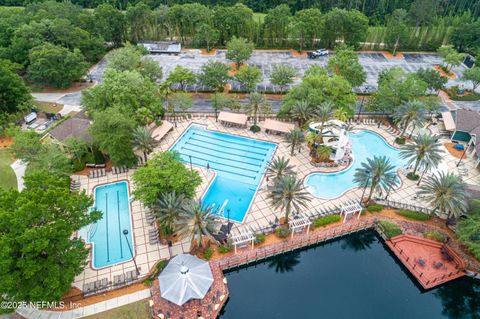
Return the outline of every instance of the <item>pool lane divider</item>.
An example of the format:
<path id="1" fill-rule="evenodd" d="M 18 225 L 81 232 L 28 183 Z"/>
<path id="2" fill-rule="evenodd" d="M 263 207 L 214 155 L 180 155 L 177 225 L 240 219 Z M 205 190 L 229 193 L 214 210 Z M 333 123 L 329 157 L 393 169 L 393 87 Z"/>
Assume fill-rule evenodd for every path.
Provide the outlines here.
<path id="1" fill-rule="evenodd" d="M 105 212 L 106 230 L 106 239 L 107 257 L 107 262 L 110 262 L 109 247 L 109 242 L 108 225 L 108 192 L 106 192 L 105 195 Z"/>
<path id="2" fill-rule="evenodd" d="M 120 211 L 120 203 L 119 196 L 119 192 L 117 189 L 116 193 L 117 195 L 117 209 L 118 223 L 119 237 L 120 249 L 121 259 L 123 259 L 123 253 L 122 236 L 121 226 Z M 127 237 L 126 240 L 128 240 Z"/>
<path id="3" fill-rule="evenodd" d="M 231 159 L 230 159 L 226 157 L 217 157 L 218 160 L 230 161 L 236 163 L 238 163 L 251 166 L 255 168 L 261 168 L 261 165 L 257 164 L 251 164 L 247 162 Z M 193 153 L 201 154 L 209 156 L 216 157 L 215 155 L 193 149 L 192 149 L 185 147 L 184 148 L 185 150 L 195 152 Z M 230 164 L 229 166 L 236 167 L 241 169 L 258 173 L 259 172 L 245 167 L 235 166 L 234 166 Z M 194 157 L 194 155 L 191 156 Z M 229 164 L 224 164 L 227 165 Z"/>
<path id="4" fill-rule="evenodd" d="M 201 134 L 197 132 L 193 132 L 192 135 L 191 140 L 193 137 L 193 135 L 196 135 L 207 138 L 207 139 L 211 139 L 223 142 L 225 143 L 234 144 L 247 147 L 250 148 L 255 148 L 267 151 L 271 149 L 267 147 L 257 146 L 253 144 L 255 143 L 249 144 L 247 144 L 238 142 L 230 141 L 226 141 L 223 139 L 217 137 Z M 241 136 L 239 136 L 247 139 L 249 139 L 248 138 Z M 236 135 L 229 135 L 231 136 L 235 136 L 236 138 Z M 224 135 L 228 135 L 230 134 L 226 134 Z"/>
<path id="5" fill-rule="evenodd" d="M 234 147 L 226 145 L 212 143 L 201 139 L 191 137 L 185 144 L 191 144 L 196 145 L 193 143 L 191 143 L 191 141 L 195 141 L 203 143 L 221 148 L 234 150 L 246 152 L 262 156 L 267 156 L 267 153 L 254 151 L 249 150 L 249 147 L 246 146 L 242 148 Z"/>
<path id="6" fill-rule="evenodd" d="M 198 141 L 208 145 L 211 146 L 215 146 L 216 148 L 212 147 L 208 147 L 204 145 L 201 145 L 189 142 L 185 144 L 183 148 L 187 148 L 185 147 L 190 146 L 198 147 L 204 149 L 212 150 L 215 152 L 223 154 L 228 154 L 232 156 L 235 156 L 243 158 L 247 158 L 258 161 L 262 161 L 263 159 L 267 154 L 251 152 L 249 150 L 245 149 L 241 149 L 241 150 L 225 146 L 204 142 L 198 140 Z M 263 156 L 260 158 L 251 156 L 247 156 L 242 154 L 227 153 L 218 149 L 218 147 L 230 149 L 233 149 L 245 152 L 257 154 Z"/>

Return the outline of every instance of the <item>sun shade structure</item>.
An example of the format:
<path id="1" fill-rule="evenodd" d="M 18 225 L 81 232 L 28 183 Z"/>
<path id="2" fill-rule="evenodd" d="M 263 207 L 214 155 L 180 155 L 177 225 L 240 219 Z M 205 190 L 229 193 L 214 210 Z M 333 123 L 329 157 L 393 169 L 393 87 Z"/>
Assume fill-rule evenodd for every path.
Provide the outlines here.
<path id="1" fill-rule="evenodd" d="M 161 297 L 180 306 L 192 299 L 203 299 L 214 281 L 212 272 L 208 262 L 202 260 L 194 256 L 187 254 L 180 254 L 173 258 L 159 276 L 159 282 Z"/>
<path id="2" fill-rule="evenodd" d="M 289 222 L 289 226 L 292 230 L 291 235 L 292 239 L 294 234 L 298 229 L 302 229 L 307 228 L 307 234 L 309 233 L 310 227 L 312 223 L 308 217 L 304 215 L 300 214 L 296 214 Z"/>
<path id="3" fill-rule="evenodd" d="M 347 217 L 352 214 L 358 213 L 357 220 L 360 216 L 361 212 L 363 208 L 358 202 L 353 202 L 355 203 L 351 203 L 343 204 L 341 207 L 341 215 L 344 215 L 344 219 L 343 222 L 345 222 Z"/>
<path id="4" fill-rule="evenodd" d="M 251 230 L 247 229 L 237 229 L 238 233 L 239 234 L 232 235 L 231 238 L 232 242 L 233 242 L 235 254 L 237 253 L 237 246 L 239 246 L 250 242 L 251 244 L 252 249 L 253 249 L 255 237 L 254 233 Z"/>
<path id="5" fill-rule="evenodd" d="M 247 115 L 242 114 L 238 113 L 233 113 L 223 111 L 219 113 L 218 120 L 219 121 L 225 124 L 225 123 L 237 125 L 242 127 L 246 127 L 248 118 Z"/>
<path id="6" fill-rule="evenodd" d="M 267 132 L 282 133 L 288 133 L 293 129 L 294 129 L 295 125 L 291 123 L 288 123 L 270 119 L 266 119 L 263 125 L 263 127 Z"/>

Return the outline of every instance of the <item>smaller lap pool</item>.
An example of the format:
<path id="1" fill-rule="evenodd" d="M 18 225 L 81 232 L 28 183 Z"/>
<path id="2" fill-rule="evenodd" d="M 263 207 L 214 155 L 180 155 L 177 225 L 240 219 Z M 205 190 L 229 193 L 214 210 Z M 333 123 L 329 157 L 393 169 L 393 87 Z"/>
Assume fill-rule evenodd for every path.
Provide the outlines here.
<path id="1" fill-rule="evenodd" d="M 399 157 L 399 150 L 391 146 L 379 135 L 373 132 L 366 130 L 357 130 L 352 132 L 349 136 L 352 143 L 353 163 L 346 169 L 340 172 L 332 173 L 315 173 L 308 175 L 305 179 L 305 185 L 308 191 L 317 197 L 324 199 L 333 199 L 338 197 L 347 191 L 358 186 L 354 181 L 355 170 L 368 158 L 375 156 L 385 156 L 390 160 L 391 164 L 398 168 L 405 166 L 406 162 Z"/>
<path id="2" fill-rule="evenodd" d="M 132 253 L 130 252 L 129 245 L 134 252 L 133 237 L 129 199 L 128 183 L 125 181 L 95 187 L 94 194 L 95 208 L 102 212 L 103 216 L 100 220 L 84 229 L 83 237 L 92 244 L 92 264 L 93 268 L 101 268 L 127 261 L 132 259 Z M 129 231 L 127 237 L 123 233 L 125 229 Z"/>

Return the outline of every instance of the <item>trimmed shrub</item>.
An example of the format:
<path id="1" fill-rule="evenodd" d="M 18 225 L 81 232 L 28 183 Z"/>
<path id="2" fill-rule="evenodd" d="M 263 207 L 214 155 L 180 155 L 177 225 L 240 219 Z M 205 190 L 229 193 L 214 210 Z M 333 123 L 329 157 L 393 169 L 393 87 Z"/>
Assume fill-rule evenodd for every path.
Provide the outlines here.
<path id="1" fill-rule="evenodd" d="M 382 211 L 384 207 L 383 206 L 378 204 L 373 204 L 375 205 L 371 205 L 367 206 L 367 210 L 370 212 L 378 212 Z"/>
<path id="2" fill-rule="evenodd" d="M 262 129 L 257 125 L 252 125 L 250 128 L 251 131 L 256 133 L 257 132 L 258 132 Z"/>
<path id="3" fill-rule="evenodd" d="M 224 254 L 230 252 L 232 249 L 231 245 L 227 244 L 223 244 L 218 247 L 218 252 L 222 254 Z"/>
<path id="4" fill-rule="evenodd" d="M 213 250 L 209 247 L 207 248 L 206 248 L 203 254 L 203 257 L 207 260 L 208 260 L 212 257 L 213 253 Z"/>
<path id="5" fill-rule="evenodd" d="M 145 285 L 150 286 L 151 286 L 154 280 L 163 270 L 167 265 L 169 261 L 170 260 L 162 260 L 157 263 L 157 264 L 154 271 L 144 280 Z"/>
<path id="6" fill-rule="evenodd" d="M 402 230 L 395 224 L 391 222 L 382 220 L 383 221 L 379 221 L 380 228 L 382 229 L 386 237 L 390 239 L 391 238 L 402 234 Z"/>
<path id="7" fill-rule="evenodd" d="M 291 230 L 289 228 L 285 227 L 279 227 L 275 230 L 275 234 L 280 238 L 284 238 L 288 237 L 291 233 Z"/>
<path id="8" fill-rule="evenodd" d="M 419 179 L 419 175 L 415 174 L 414 174 L 411 172 L 406 175 L 406 176 L 409 180 L 416 181 Z"/>
<path id="9" fill-rule="evenodd" d="M 424 233 L 424 237 L 428 239 L 437 241 L 441 242 L 445 242 L 445 238 L 444 235 L 437 231 L 433 230 L 432 231 L 428 231 Z"/>
<path id="10" fill-rule="evenodd" d="M 314 220 L 311 226 L 311 227 L 315 228 L 323 226 L 340 221 L 341 219 L 340 215 L 335 214 L 337 215 L 332 215 L 321 217 L 318 218 Z"/>
<path id="11" fill-rule="evenodd" d="M 406 140 L 405 138 L 401 137 L 397 137 L 395 140 L 396 143 L 401 145 L 405 144 Z"/>
<path id="12" fill-rule="evenodd" d="M 265 235 L 260 233 L 261 234 L 256 234 L 255 237 L 254 243 L 256 244 L 260 244 L 265 242 L 266 238 L 266 236 Z"/>
<path id="13" fill-rule="evenodd" d="M 423 221 L 429 220 L 432 217 L 428 214 L 426 214 L 422 212 L 410 210 L 400 210 L 400 211 L 396 213 L 398 214 L 409 219 Z"/>

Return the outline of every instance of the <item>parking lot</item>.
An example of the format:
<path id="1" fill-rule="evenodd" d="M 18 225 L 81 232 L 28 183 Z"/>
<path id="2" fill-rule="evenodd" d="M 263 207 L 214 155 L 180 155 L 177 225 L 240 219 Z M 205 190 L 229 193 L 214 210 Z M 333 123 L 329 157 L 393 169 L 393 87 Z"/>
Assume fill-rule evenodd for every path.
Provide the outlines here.
<path id="1" fill-rule="evenodd" d="M 414 72 L 421 68 L 431 68 L 433 64 L 437 64 L 441 63 L 441 59 L 437 56 L 433 54 L 404 54 L 404 58 L 386 59 L 382 53 L 359 53 L 359 59 L 364 68 L 367 73 L 367 77 L 365 85 L 376 87 L 378 75 L 382 70 L 394 67 L 400 67 L 409 72 Z M 254 65 L 260 68 L 263 74 L 263 81 L 258 85 L 257 90 L 265 92 L 271 92 L 279 90 L 269 82 L 269 78 L 274 66 L 280 64 L 285 64 L 293 66 L 298 71 L 298 76 L 295 82 L 299 82 L 305 71 L 312 65 L 317 64 L 322 66 L 326 66 L 328 62 L 328 57 L 322 57 L 313 60 L 302 56 L 296 57 L 292 56 L 290 52 L 277 52 L 255 51 L 252 55 L 248 62 L 249 65 Z M 178 56 L 170 55 L 149 55 L 162 66 L 164 72 L 164 76 L 168 76 L 169 72 L 179 65 L 189 68 L 195 72 L 199 72 L 203 64 L 212 59 L 227 63 L 232 61 L 227 60 L 225 56 L 225 51 L 217 51 L 214 56 L 206 56 L 202 55 L 196 50 L 191 50 Z M 232 90 L 242 90 L 240 83 L 232 81 Z M 194 91 L 207 89 L 195 84 L 187 89 Z"/>

